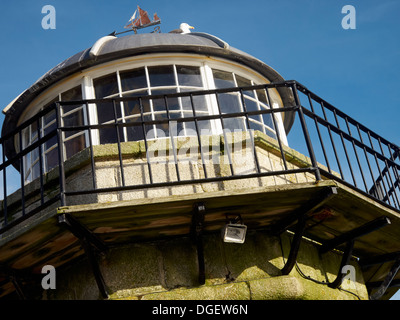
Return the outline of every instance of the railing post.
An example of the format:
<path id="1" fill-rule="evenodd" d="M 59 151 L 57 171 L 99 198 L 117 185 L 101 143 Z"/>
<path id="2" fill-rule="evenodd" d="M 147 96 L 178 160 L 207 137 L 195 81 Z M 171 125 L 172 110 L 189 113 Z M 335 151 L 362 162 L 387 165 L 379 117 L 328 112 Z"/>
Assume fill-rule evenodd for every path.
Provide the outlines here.
<path id="1" fill-rule="evenodd" d="M 55 107 L 56 114 L 57 136 L 58 149 L 59 171 L 59 176 L 60 194 L 60 198 L 61 206 L 65 206 L 66 204 L 66 198 L 65 194 L 66 190 L 65 175 L 64 161 L 63 138 L 62 124 L 61 111 L 61 106 L 59 102 L 56 102 Z"/>
<path id="2" fill-rule="evenodd" d="M 20 161 L 20 172 L 21 192 L 21 202 L 22 214 L 24 217 L 25 213 L 25 175 L 24 170 L 25 172 L 24 165 L 24 158 L 25 157 L 21 156 Z M 20 153 L 23 147 L 22 133 L 22 129 L 21 129 L 18 134 L 19 135 L 19 139 Z"/>
<path id="3" fill-rule="evenodd" d="M 305 138 L 308 151 L 314 171 L 315 171 L 315 176 L 317 181 L 320 181 L 321 179 L 320 171 L 318 166 L 310 137 L 307 126 L 305 120 L 304 115 L 298 94 L 297 89 L 297 83 L 295 82 L 290 85 L 292 86 L 291 87 L 293 92 L 296 108 L 297 107 L 299 118 L 304 136 Z"/>
<path id="4" fill-rule="evenodd" d="M 4 166 L 3 173 L 3 217 L 4 225 L 7 225 L 8 221 L 8 216 L 7 212 L 8 207 L 7 202 L 7 175 L 6 171 L 7 167 L 5 166 Z M 5 142 L 3 141 L 1 145 L 2 147 L 2 161 L 3 165 L 6 161 L 5 150 Z"/>

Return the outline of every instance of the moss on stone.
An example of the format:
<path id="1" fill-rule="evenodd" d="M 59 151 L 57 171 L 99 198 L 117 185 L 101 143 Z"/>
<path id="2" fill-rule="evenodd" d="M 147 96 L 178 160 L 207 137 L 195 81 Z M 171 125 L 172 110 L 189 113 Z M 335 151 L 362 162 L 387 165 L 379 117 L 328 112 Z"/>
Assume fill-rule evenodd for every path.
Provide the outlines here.
<path id="1" fill-rule="evenodd" d="M 142 300 L 250 300 L 250 292 L 248 287 L 246 283 L 242 282 L 234 283 L 220 285 L 210 286 L 203 286 L 196 288 L 181 288 L 165 292 L 154 293 L 145 295 L 142 298 Z"/>
<path id="2" fill-rule="evenodd" d="M 288 275 L 290 276 L 281 276 L 277 277 L 254 280 L 249 281 L 249 284 L 252 300 L 353 300 L 358 298 L 356 296 L 346 292 L 330 288 L 326 285 L 319 284 L 309 280 Z"/>

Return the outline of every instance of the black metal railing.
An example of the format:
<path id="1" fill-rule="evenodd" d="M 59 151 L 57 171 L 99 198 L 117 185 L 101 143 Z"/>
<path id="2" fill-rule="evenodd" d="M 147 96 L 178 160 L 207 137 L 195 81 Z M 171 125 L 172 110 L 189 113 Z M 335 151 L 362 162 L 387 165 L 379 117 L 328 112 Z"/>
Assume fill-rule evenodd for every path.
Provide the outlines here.
<path id="1" fill-rule="evenodd" d="M 0 214 L 1 233 L 50 206 L 64 206 L 69 204 L 69 199 L 76 196 L 128 191 L 132 190 L 244 179 L 310 173 L 315 180 L 334 179 L 351 187 L 394 210 L 400 211 L 400 151 L 399 147 L 370 130 L 310 91 L 296 81 L 281 82 L 249 87 L 224 89 L 146 96 L 59 102 L 44 110 L 2 137 L 0 141 L 2 148 L 2 161 L 0 168 L 3 189 L 2 210 Z M 91 180 L 90 187 L 74 190 L 68 188 L 66 168 L 65 137 L 68 132 L 84 132 L 86 139 L 85 151 L 88 151 Z M 95 177 L 96 165 L 94 137 L 97 131 L 106 129 L 116 132 L 113 143 L 117 145 L 120 180 L 120 185 L 111 187 L 99 187 Z M 182 174 L 177 153 L 177 141 L 171 131 L 172 124 L 193 124 L 204 177 L 185 179 Z M 141 183 L 129 183 L 126 177 L 122 144 L 125 141 L 120 132 L 125 128 L 135 128 L 141 130 L 145 150 L 147 179 Z M 175 172 L 173 179 L 161 182 L 155 179 L 152 161 L 148 151 L 152 142 L 147 136 L 147 128 L 162 124 L 167 130 L 167 136 L 170 142 L 170 152 L 173 156 Z M 229 160 L 229 173 L 224 176 L 212 174 L 206 164 L 204 151 L 210 146 L 202 146 L 201 125 L 206 121 L 213 121 L 220 124 L 222 131 L 220 137 L 225 147 L 223 151 Z M 244 173 L 237 173 L 232 161 L 232 150 L 229 146 L 229 138 L 225 124 L 226 119 L 241 118 L 249 136 L 254 169 Z M 271 115 L 272 126 L 275 131 L 274 139 L 282 166 L 274 169 L 266 169 L 259 160 L 263 155 L 257 151 L 256 141 L 259 136 L 254 130 L 254 116 Z M 247 108 L 246 92 L 253 90 L 265 90 L 268 105 L 271 106 L 270 90 L 283 90 L 287 96 L 291 96 L 293 102 L 278 108 L 251 110 Z M 68 105 L 81 105 L 85 111 L 85 124 L 64 126 L 61 108 Z M 25 180 L 24 171 L 25 159 L 35 150 L 39 157 L 40 177 L 27 184 Z M 189 98 L 192 115 L 179 118 L 171 117 L 169 103 L 172 98 Z M 6 155 L 5 148 L 10 145 L 23 146 L 23 132 L 35 122 L 38 132 L 36 141 L 24 149 Z M 98 124 L 91 116 L 90 107 L 100 103 L 105 107 L 113 108 L 114 119 L 107 123 Z M 196 96 L 206 96 L 214 98 L 220 113 L 203 115 L 196 111 Z M 156 99 L 164 101 L 165 110 L 163 119 L 146 119 L 143 106 L 150 101 Z M 121 121 L 117 110 L 120 103 L 135 102 L 139 107 L 140 114 L 135 121 Z M 220 98 L 224 94 L 236 94 L 243 108 L 240 112 L 228 113 L 221 113 Z M 44 173 L 45 145 L 56 138 L 57 164 L 50 172 Z M 295 119 L 291 130 L 287 137 L 289 147 L 282 140 L 282 129 L 277 122 L 277 115 L 295 113 Z M 40 128 L 41 119 L 55 112 L 56 124 L 55 129 L 45 135 Z M 287 158 L 289 148 L 295 150 L 307 157 L 305 162 L 298 166 L 293 166 Z M 19 181 L 11 190 L 10 185 Z"/>
<path id="2" fill-rule="evenodd" d="M 325 175 L 337 179 L 332 176 L 333 171 L 339 173 L 340 181 L 378 199 L 396 209 L 400 210 L 399 167 L 400 162 L 399 153 L 399 147 L 385 139 L 308 90 L 300 84 L 296 84 L 299 93 L 302 97 L 302 108 L 308 120 L 308 128 L 313 131 L 310 134 L 318 162 L 325 165 L 327 169 L 319 168 Z"/>

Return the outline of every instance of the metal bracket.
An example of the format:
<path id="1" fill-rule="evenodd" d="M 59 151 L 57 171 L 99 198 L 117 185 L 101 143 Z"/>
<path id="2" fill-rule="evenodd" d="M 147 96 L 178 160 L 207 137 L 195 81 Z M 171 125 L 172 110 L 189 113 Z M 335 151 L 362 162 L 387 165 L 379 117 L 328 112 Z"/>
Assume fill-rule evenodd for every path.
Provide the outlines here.
<path id="1" fill-rule="evenodd" d="M 352 230 L 344 233 L 332 239 L 327 241 L 321 246 L 319 250 L 321 254 L 329 251 L 342 244 L 360 237 L 377 230 L 391 223 L 390 222 L 389 218 L 385 216 L 378 218 Z"/>
<path id="2" fill-rule="evenodd" d="M 363 258 L 359 260 L 359 265 L 360 263 L 361 268 L 366 269 L 365 268 L 373 265 L 387 263 L 385 262 L 395 261 L 392 266 L 390 270 L 385 278 L 382 282 L 377 282 L 367 283 L 366 285 L 368 289 L 372 290 L 372 288 L 377 288 L 374 294 L 370 295 L 370 300 L 378 300 L 385 294 L 386 290 L 390 287 L 399 285 L 399 281 L 393 280 L 400 268 L 400 251 L 390 253 L 377 256 L 369 258 Z"/>
<path id="3" fill-rule="evenodd" d="M 227 223 L 238 224 L 243 224 L 243 220 L 240 214 L 237 214 L 231 215 L 235 217 L 231 218 L 229 213 L 227 213 L 225 214 L 226 220 Z"/>
<path id="4" fill-rule="evenodd" d="M 205 206 L 203 203 L 195 203 L 193 207 L 192 218 L 191 231 L 191 235 L 192 239 L 196 245 L 198 261 L 199 274 L 198 277 L 199 284 L 202 285 L 205 283 L 205 270 L 204 253 L 202 237 L 203 230 L 204 226 L 204 222 Z"/>
<path id="5" fill-rule="evenodd" d="M 19 298 L 22 300 L 27 300 L 27 298 L 24 292 L 23 287 L 21 283 L 19 278 L 16 276 L 11 274 L 10 279 L 13 284 L 15 288 Z"/>
<path id="6" fill-rule="evenodd" d="M 20 300 L 27 300 L 27 296 L 24 291 L 24 288 L 21 282 L 21 278 L 14 272 L 14 270 L 9 269 L 7 273 L 6 271 L 7 276 L 12 283 L 15 289 Z"/>
<path id="7" fill-rule="evenodd" d="M 294 237 L 292 241 L 291 248 L 288 258 L 284 266 L 281 270 L 282 275 L 287 275 L 290 273 L 294 266 L 296 262 L 297 256 L 302 238 L 305 229 L 306 223 L 306 215 L 303 215 L 299 220 L 296 227 L 296 231 Z"/>
<path id="8" fill-rule="evenodd" d="M 329 287 L 334 288 L 338 288 L 341 284 L 343 280 L 344 276 L 342 270 L 345 265 L 349 264 L 354 244 L 355 239 L 372 232 L 377 230 L 391 223 L 388 217 L 383 216 L 372 221 L 368 222 L 361 226 L 338 236 L 337 237 L 327 241 L 320 247 L 319 252 L 322 254 L 327 252 L 344 243 L 347 243 L 346 247 L 343 253 L 341 264 L 336 278 L 333 282 L 328 284 Z"/>
<path id="9" fill-rule="evenodd" d="M 13 285 L 20 300 L 27 300 L 28 296 L 25 291 L 23 285 L 21 281 L 22 279 L 27 280 L 33 280 L 31 279 L 35 277 L 34 276 L 8 267 L 4 265 L 0 265 L 0 273 L 5 275 L 5 276 Z"/>
<path id="10" fill-rule="evenodd" d="M 381 284 L 378 289 L 374 294 L 370 295 L 370 300 L 377 300 L 381 298 L 384 294 L 394 278 L 400 268 L 400 258 L 397 258 L 393 265 L 391 269 Z"/>
<path id="11" fill-rule="evenodd" d="M 294 212 L 289 218 L 279 224 L 278 233 L 285 231 L 295 220 L 294 219 L 298 220 L 294 237 L 292 241 L 291 248 L 288 258 L 284 266 L 281 270 L 282 275 L 288 275 L 291 271 L 295 265 L 303 234 L 305 230 L 306 224 L 308 217 L 307 215 L 311 212 L 315 211 L 323 205 L 330 199 L 337 194 L 337 189 L 334 187 L 332 187 L 322 190 L 316 198 L 309 202 L 304 205 Z"/>
<path id="12" fill-rule="evenodd" d="M 349 264 L 354 246 L 354 239 L 348 241 L 345 250 L 344 250 L 341 262 L 339 269 L 339 271 L 336 278 L 333 282 L 329 283 L 328 282 L 328 287 L 336 289 L 337 288 L 341 285 L 345 276 L 345 275 L 342 271 L 344 266 Z"/>
<path id="13" fill-rule="evenodd" d="M 287 218 L 280 220 L 277 224 L 272 227 L 274 234 L 280 234 L 285 231 L 295 222 L 299 220 L 302 216 L 306 215 L 311 212 L 315 211 L 321 207 L 329 200 L 334 196 L 337 195 L 337 187 L 328 187 L 321 190 L 314 198 L 297 209 L 291 214 Z"/>
<path id="14" fill-rule="evenodd" d="M 103 298 L 108 298 L 108 293 L 105 282 L 100 269 L 97 259 L 97 254 L 104 254 L 107 248 L 100 239 L 98 239 L 95 235 L 72 216 L 68 214 L 61 214 L 58 218 L 58 223 L 64 226 L 80 240 L 83 248 L 91 266 L 92 270 L 94 276 L 99 290 Z"/>

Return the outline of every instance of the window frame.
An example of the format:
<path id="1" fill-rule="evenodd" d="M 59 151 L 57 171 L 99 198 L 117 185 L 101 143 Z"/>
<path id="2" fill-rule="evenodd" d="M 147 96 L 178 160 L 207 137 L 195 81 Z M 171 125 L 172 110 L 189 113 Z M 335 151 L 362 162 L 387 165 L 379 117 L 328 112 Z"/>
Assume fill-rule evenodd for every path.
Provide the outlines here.
<path id="1" fill-rule="evenodd" d="M 252 69 L 226 59 L 200 55 L 182 54 L 150 54 L 145 56 L 132 57 L 122 59 L 84 70 L 79 75 L 75 75 L 63 81 L 47 90 L 33 101 L 21 117 L 19 123 L 40 111 L 57 96 L 61 102 L 61 94 L 79 85 L 82 93 L 82 100 L 96 99 L 93 81 L 100 77 L 115 73 L 117 78 L 118 92 L 113 96 L 120 97 L 126 94 L 142 91 L 149 95 L 153 93 L 155 89 L 175 89 L 178 93 L 190 89 L 194 91 L 201 90 L 216 90 L 212 69 L 217 69 L 232 73 L 237 87 L 237 75 L 251 81 L 251 85 L 269 83 L 268 80 Z M 175 86 L 150 87 L 148 68 L 150 67 L 172 65 L 174 70 Z M 132 70 L 138 68 L 145 68 L 147 87 L 122 92 L 121 77 L 120 72 Z M 202 87 L 180 85 L 178 77 L 177 66 L 185 66 L 199 68 L 202 83 Z M 96 125 L 99 121 L 96 104 L 90 102 L 87 106 L 83 105 L 64 114 L 66 116 L 70 115 L 75 112 L 82 112 L 84 125 Z M 258 93 L 253 89 L 254 98 L 246 95 L 245 98 L 257 104 L 257 108 L 266 107 L 278 108 L 283 106 L 280 96 L 276 89 L 270 88 L 268 92 L 270 97 L 269 106 L 257 98 Z M 278 128 L 271 128 L 262 121 L 256 125 L 261 125 L 263 132 L 269 131 L 276 134 L 278 129 L 281 141 L 287 146 L 287 137 L 284 129 L 282 113 L 272 113 L 270 117 L 275 117 Z M 219 114 L 216 96 L 213 94 L 205 95 L 206 112 L 196 111 L 196 115 L 205 114 L 215 115 Z M 34 167 L 40 159 L 33 159 L 31 155 L 30 163 L 24 161 L 24 178 L 27 179 L 33 172 Z M 53 151 L 57 143 L 45 149 L 43 145 L 40 150 L 43 157 L 43 170 L 48 173 L 46 155 Z M 212 134 L 219 134 L 223 133 L 220 119 L 210 120 L 210 127 Z M 68 137 L 62 136 L 65 143 L 84 134 L 85 148 L 90 144 L 88 130 L 83 133 L 77 133 Z M 100 135 L 98 129 L 89 129 L 93 145 L 100 145 Z M 135 118 L 135 115 L 125 115 L 124 102 L 119 102 L 122 122 Z M 178 97 L 179 111 L 181 116 L 190 112 L 182 107 L 182 97 Z M 54 120 L 46 125 L 42 126 L 44 120 L 40 118 L 42 137 L 44 130 L 54 124 Z M 155 116 L 153 101 L 150 101 L 150 107 L 151 119 L 154 120 Z M 123 141 L 129 141 L 126 127 L 123 127 Z M 23 147 L 28 145 L 24 134 L 22 138 Z M 185 124 L 183 133 L 187 135 L 187 129 Z M 66 160 L 66 149 L 64 144 L 63 151 Z M 254 119 L 249 118 L 250 122 L 257 123 Z M 235 93 L 239 98 L 241 94 Z M 34 139 L 28 142 L 33 143 Z"/>
<path id="2" fill-rule="evenodd" d="M 37 152 L 37 148 L 27 154 L 23 159 L 24 172 L 23 172 L 25 184 L 26 184 L 38 178 L 35 174 L 34 168 L 40 161 L 40 154 L 42 158 L 42 171 L 45 173 L 49 172 L 53 167 L 49 168 L 49 162 L 47 157 L 52 151 L 58 147 L 58 143 L 57 142 L 49 146 L 44 144 L 39 147 L 39 152 Z M 22 135 L 22 146 L 25 148 L 37 141 L 39 137 L 38 134 L 40 130 L 40 137 L 44 136 L 46 130 L 56 123 L 56 115 L 55 111 L 51 111 L 44 116 L 40 117 L 36 123 L 36 127 L 38 123 L 40 127 L 33 130 L 32 128 L 33 124 L 28 126 L 23 130 L 27 130 L 28 134 L 28 140 L 25 134 Z M 66 133 L 62 131 L 64 145 L 63 147 L 63 153 L 64 159 L 67 159 L 67 150 L 65 144 L 81 136 L 84 136 L 84 148 L 89 145 L 88 135 L 86 129 L 85 131 L 76 133 L 66 137 Z M 64 117 L 82 111 L 82 117 L 83 125 L 87 124 L 87 116 L 84 104 L 64 113 L 61 107 L 61 120 L 64 121 Z M 42 111 L 55 101 L 61 101 L 61 96 L 68 91 L 79 86 L 81 87 L 82 97 L 84 100 L 82 83 L 60 93 L 55 97 L 52 98 L 38 110 Z M 55 113 L 49 119 L 44 119 L 53 112 Z M 33 156 L 36 152 L 37 156 Z M 40 166 L 39 168 L 39 176 L 40 174 Z M 32 134 L 34 130 L 36 133 Z"/>
<path id="3" fill-rule="evenodd" d="M 102 98 L 112 98 L 121 97 L 126 94 L 130 94 L 138 92 L 145 91 L 147 95 L 158 94 L 155 90 L 175 90 L 174 92 L 179 93 L 186 89 L 190 89 L 190 91 L 207 90 L 205 79 L 203 72 L 203 63 L 200 63 L 194 66 L 193 61 L 183 62 L 185 61 L 175 61 L 178 63 L 172 63 L 168 60 L 163 64 L 158 63 L 156 64 L 152 63 L 135 67 L 130 66 L 130 68 L 120 68 L 109 74 L 115 73 L 117 80 L 119 92 Z M 146 86 L 141 88 L 126 91 L 122 91 L 121 78 L 121 72 L 137 69 L 138 68 L 144 68 L 146 79 Z M 151 86 L 149 71 L 149 68 L 159 66 L 172 66 L 175 80 L 175 85 L 157 86 Z M 180 84 L 177 70 L 177 66 L 186 66 L 199 68 L 201 81 L 203 86 L 199 87 L 182 85 Z M 124 113 L 125 110 L 122 102 L 119 104 L 121 116 L 118 120 L 125 124 L 127 119 L 132 119 L 140 116 L 140 114 L 136 115 L 126 116 Z M 154 106 L 154 101 L 150 99 L 149 104 L 150 106 L 151 120 L 155 120 L 156 114 L 163 114 L 163 111 L 155 111 Z M 212 114 L 213 110 L 210 106 L 209 99 L 205 99 L 206 110 L 202 111 L 196 110 L 196 114 Z M 182 97 L 178 98 L 179 111 L 182 117 L 186 113 L 193 114 L 191 110 L 186 110 L 183 108 Z M 109 75 L 107 74 L 96 77 L 92 77 L 92 92 L 95 92 L 94 84 L 94 80 Z M 129 141 L 126 126 L 123 131 L 124 136 L 120 141 Z M 157 133 L 157 126 L 152 124 L 154 135 L 154 139 L 160 138 Z M 188 130 L 185 123 L 183 123 L 184 136 L 186 135 Z M 112 119 L 101 123 L 106 124 L 114 122 L 116 120 Z M 213 131 L 212 126 L 209 130 Z M 99 139 L 96 143 L 100 144 Z"/>

